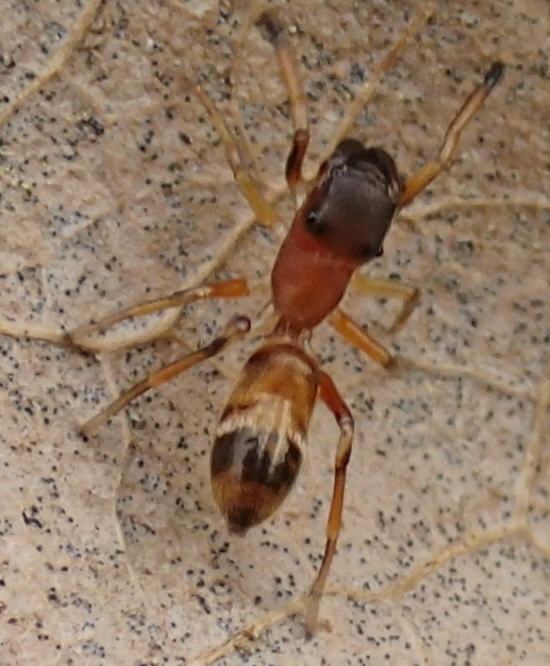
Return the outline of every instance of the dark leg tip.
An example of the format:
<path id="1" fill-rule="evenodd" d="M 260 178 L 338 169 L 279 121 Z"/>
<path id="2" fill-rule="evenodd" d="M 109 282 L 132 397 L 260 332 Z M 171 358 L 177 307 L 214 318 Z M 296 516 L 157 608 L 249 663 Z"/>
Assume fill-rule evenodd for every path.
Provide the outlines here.
<path id="1" fill-rule="evenodd" d="M 260 28 L 263 38 L 273 44 L 277 42 L 283 31 L 284 27 L 273 10 L 266 10 L 260 15 L 256 21 L 256 25 Z"/>
<path id="2" fill-rule="evenodd" d="M 484 85 L 491 89 L 503 78 L 505 67 L 502 61 L 495 61 L 491 66 L 484 78 Z"/>

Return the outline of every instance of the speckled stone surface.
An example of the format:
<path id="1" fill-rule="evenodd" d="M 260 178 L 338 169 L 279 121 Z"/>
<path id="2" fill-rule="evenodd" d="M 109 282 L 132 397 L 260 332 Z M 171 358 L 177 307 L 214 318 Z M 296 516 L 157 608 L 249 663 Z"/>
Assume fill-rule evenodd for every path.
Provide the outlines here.
<path id="1" fill-rule="evenodd" d="M 449 119 L 488 63 L 499 57 L 508 64 L 506 77 L 463 136 L 458 158 L 390 231 L 384 256 L 371 265 L 371 273 L 422 287 L 422 302 L 403 330 L 391 338 L 383 332 L 399 307 L 350 289 L 344 307 L 406 360 L 391 374 L 377 367 L 323 325 L 314 335 L 314 347 L 354 412 L 357 430 L 348 485 L 344 526 L 316 636 L 307 642 L 295 600 L 310 583 L 322 552 L 337 430 L 326 408 L 315 411 L 307 463 L 294 494 L 273 519 L 243 539 L 229 537 L 211 496 L 208 476 L 210 440 L 225 396 L 254 340 L 241 343 L 221 357 L 146 395 L 86 441 L 77 428 L 118 392 L 182 352 L 177 343 L 166 340 L 94 357 L 38 341 L 127 305 L 214 277 L 241 275 L 266 283 L 275 252 L 293 211 L 284 189 L 283 166 L 291 131 L 285 95 L 269 45 L 246 26 L 248 4 L 190 0 L 114 2 L 0 0 L 0 331 L 28 337 L 0 335 L 0 666 L 104 666 L 240 664 L 544 665 L 550 663 L 550 371 L 547 364 L 550 335 L 550 130 L 549 9 L 546 0 L 434 2 L 435 12 L 377 88 L 374 101 L 358 114 L 348 133 L 389 149 L 405 174 L 436 153 Z M 299 58 L 311 107 L 313 139 L 305 171 L 313 172 L 358 89 L 409 19 L 416 3 L 296 1 L 284 11 Z M 236 186 L 207 113 L 191 90 L 198 79 L 230 121 L 245 130 L 260 175 L 276 194 L 281 224 L 267 230 L 256 224 Z M 209 342 L 233 311 L 259 316 L 267 293 L 261 292 L 236 303 L 205 303 L 189 308 L 177 331 L 191 347 Z"/>

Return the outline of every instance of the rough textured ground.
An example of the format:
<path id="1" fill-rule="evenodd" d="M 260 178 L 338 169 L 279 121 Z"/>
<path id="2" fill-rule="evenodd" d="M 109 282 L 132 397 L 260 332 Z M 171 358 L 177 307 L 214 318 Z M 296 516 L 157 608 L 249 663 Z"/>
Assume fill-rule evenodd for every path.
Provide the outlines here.
<path id="1" fill-rule="evenodd" d="M 292 498 L 272 520 L 243 539 L 230 539 L 211 499 L 208 477 L 209 442 L 227 389 L 254 340 L 142 398 L 86 442 L 77 427 L 124 388 L 182 351 L 175 342 L 161 341 L 125 351 L 86 356 L 38 340 L 0 336 L 0 666 L 184 664 L 329 664 L 540 665 L 550 662 L 550 458 L 549 449 L 550 229 L 549 170 L 550 159 L 549 12 L 546 0 L 442 1 L 376 90 L 374 101 L 358 114 L 348 133 L 391 150 L 405 174 L 436 153 L 448 120 L 489 62 L 499 57 L 508 64 L 506 78 L 465 133 L 455 164 L 400 218 L 371 273 L 423 287 L 422 303 L 404 329 L 391 339 L 383 334 L 397 308 L 351 290 L 344 305 L 409 361 L 389 375 L 322 326 L 313 344 L 352 408 L 357 422 L 343 531 L 317 636 L 306 642 L 295 599 L 309 585 L 322 550 L 337 430 L 324 407 L 315 412 L 308 462 Z M 0 331 L 45 337 L 140 300 L 223 274 L 265 280 L 292 210 L 281 173 L 291 131 L 285 94 L 269 46 L 247 25 L 247 4 L 192 0 L 136 1 L 0 0 Z M 311 104 L 313 140 L 307 170 L 312 173 L 374 65 L 407 23 L 416 3 L 376 0 L 355 3 L 300 0 L 285 8 Z M 233 124 L 245 130 L 261 175 L 276 194 L 281 223 L 267 230 L 254 222 L 226 164 L 222 146 L 190 84 L 199 80 Z M 239 302 L 190 307 L 179 330 L 190 346 L 207 343 L 235 309 L 257 316 L 266 292 Z"/>

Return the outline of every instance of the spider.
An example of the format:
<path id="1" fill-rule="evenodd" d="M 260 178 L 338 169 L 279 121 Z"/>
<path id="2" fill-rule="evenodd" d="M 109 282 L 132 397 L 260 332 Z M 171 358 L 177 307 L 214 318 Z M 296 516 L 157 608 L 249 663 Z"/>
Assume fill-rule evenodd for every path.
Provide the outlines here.
<path id="1" fill-rule="evenodd" d="M 382 254 L 384 239 L 398 211 L 412 201 L 452 160 L 462 131 L 503 76 L 504 64 L 495 61 L 461 106 L 448 128 L 438 155 L 407 178 L 401 176 L 392 157 L 381 146 L 369 147 L 354 138 L 343 138 L 328 159 L 322 163 L 314 180 L 306 184 L 301 171 L 310 136 L 306 100 L 291 43 L 277 12 L 268 9 L 259 16 L 256 23 L 274 49 L 289 97 L 295 131 L 286 163 L 286 180 L 297 201 L 305 192 L 276 258 L 271 277 L 271 297 L 276 323 L 244 365 L 220 416 L 211 456 L 211 481 L 214 498 L 231 532 L 241 534 L 272 516 L 288 495 L 299 473 L 306 445 L 309 424 L 316 401 L 320 398 L 333 414 L 340 431 L 335 458 L 334 484 L 326 531 L 326 542 L 322 563 L 304 599 L 305 629 L 310 636 L 316 628 L 320 604 L 341 528 L 347 465 L 351 454 L 354 429 L 353 416 L 330 376 L 322 368 L 307 345 L 313 329 L 325 319 L 340 333 L 386 368 L 396 362 L 392 355 L 338 306 L 356 269 Z M 67 333 L 62 341 L 81 350 L 95 350 L 90 340 L 122 320 L 189 304 L 200 299 L 233 298 L 249 293 L 248 282 L 236 277 L 173 293 L 166 297 L 139 304 Z M 138 396 L 219 353 L 250 330 L 252 320 L 242 315 L 233 315 L 217 339 L 155 371 L 128 390 L 84 425 L 83 431 L 91 433 Z M 211 100 L 197 85 L 196 91 L 205 105 L 224 144 L 234 178 L 260 220 L 270 215 L 269 205 L 244 167 L 238 144 Z M 392 327 L 395 331 L 402 326 L 418 302 L 419 290 L 376 280 L 373 288 L 382 294 L 403 297 L 404 305 Z M 407 35 L 400 39 L 380 65 L 380 75 L 393 63 Z"/>

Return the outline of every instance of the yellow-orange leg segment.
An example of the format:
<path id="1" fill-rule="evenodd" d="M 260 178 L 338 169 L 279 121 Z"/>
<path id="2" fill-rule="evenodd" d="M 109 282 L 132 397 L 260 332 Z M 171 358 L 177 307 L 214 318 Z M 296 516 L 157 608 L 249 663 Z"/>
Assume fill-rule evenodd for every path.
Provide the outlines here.
<path id="1" fill-rule="evenodd" d="M 385 73 L 394 65 L 408 41 L 417 33 L 433 12 L 433 2 L 423 2 L 408 24 L 391 47 L 370 70 L 368 80 L 358 89 L 354 93 L 354 99 L 349 103 L 342 119 L 327 149 L 322 161 L 328 159 L 342 139 L 347 136 L 350 128 L 359 113 L 367 104 L 373 96 Z"/>
<path id="2" fill-rule="evenodd" d="M 134 399 L 148 390 L 159 386 L 179 375 L 193 366 L 206 360 L 218 354 L 232 342 L 247 333 L 250 329 L 251 322 L 246 316 L 236 315 L 226 325 L 221 336 L 202 348 L 170 363 L 158 370 L 150 374 L 131 388 L 123 393 L 112 403 L 83 425 L 81 429 L 85 434 L 89 434 L 119 412 Z"/>
<path id="3" fill-rule="evenodd" d="M 236 278 L 216 282 L 193 288 L 175 292 L 166 297 L 145 301 L 107 316 L 96 322 L 78 327 L 67 333 L 65 343 L 83 349 L 96 350 L 90 340 L 114 325 L 126 319 L 143 316 L 171 308 L 182 307 L 198 300 L 221 298 L 235 298 L 249 294 L 249 288 L 245 278 Z"/>
<path id="4" fill-rule="evenodd" d="M 327 321 L 332 327 L 352 344 L 356 346 L 363 351 L 376 362 L 386 368 L 390 368 L 396 364 L 395 359 L 386 348 L 356 323 L 349 315 L 339 308 L 337 308 L 328 316 Z"/>
<path id="5" fill-rule="evenodd" d="M 403 300 L 403 306 L 389 329 L 389 333 L 394 333 L 401 329 L 413 312 L 419 303 L 421 293 L 419 289 L 413 286 L 373 277 L 356 272 L 352 278 L 351 282 L 354 287 L 362 291 L 389 298 L 397 298 Z"/>
<path id="6" fill-rule="evenodd" d="M 498 61 L 493 63 L 480 84 L 473 90 L 449 125 L 436 160 L 426 163 L 407 179 L 399 199 L 399 207 L 406 206 L 443 170 L 452 158 L 456 150 L 461 133 L 484 102 L 495 86 L 502 78 L 504 71 L 504 64 Z"/>
<path id="7" fill-rule="evenodd" d="M 234 175 L 236 183 L 252 209 L 258 221 L 267 226 L 277 221 L 277 216 L 273 208 L 267 201 L 259 184 L 246 169 L 244 156 L 238 142 L 233 135 L 220 112 L 212 101 L 199 85 L 195 85 L 194 91 L 206 109 L 217 132 L 225 148 L 226 159 Z"/>
<path id="8" fill-rule="evenodd" d="M 304 611 L 306 632 L 308 636 L 312 635 L 316 628 L 320 603 L 326 583 L 332 560 L 336 551 L 337 542 L 341 528 L 347 465 L 350 458 L 352 447 L 354 428 L 353 418 L 349 409 L 341 397 L 336 387 L 328 374 L 321 371 L 319 385 L 319 396 L 333 414 L 340 429 L 340 436 L 335 458 L 334 482 L 333 491 L 326 531 L 326 544 L 321 565 L 313 584 L 305 598 L 305 607 Z"/>
<path id="9" fill-rule="evenodd" d="M 286 165 L 285 173 L 288 184 L 296 199 L 298 185 L 303 184 L 302 171 L 302 165 L 309 141 L 309 123 L 306 97 L 296 63 L 296 56 L 289 40 L 285 34 L 285 28 L 278 18 L 276 11 L 267 10 L 257 19 L 257 25 L 261 28 L 264 38 L 273 45 L 276 55 L 282 79 L 288 91 L 294 129 L 293 141 Z"/>

